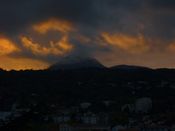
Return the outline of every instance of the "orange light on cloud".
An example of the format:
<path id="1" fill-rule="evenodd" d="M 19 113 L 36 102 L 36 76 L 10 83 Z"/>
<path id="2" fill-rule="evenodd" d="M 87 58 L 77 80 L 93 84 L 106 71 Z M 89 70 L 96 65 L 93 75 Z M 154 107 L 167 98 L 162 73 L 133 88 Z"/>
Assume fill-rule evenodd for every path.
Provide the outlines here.
<path id="1" fill-rule="evenodd" d="M 0 68 L 7 70 L 16 69 L 14 70 L 27 69 L 44 69 L 48 67 L 48 63 L 46 62 L 41 61 L 28 58 L 16 58 L 8 55 L 10 55 L 10 54 L 19 52 L 20 50 L 12 41 L 7 38 L 3 37 L 1 37 L 0 40 Z"/>
<path id="2" fill-rule="evenodd" d="M 68 52 L 72 50 L 73 49 L 73 45 L 70 44 L 68 40 L 68 37 L 66 36 L 62 37 L 61 40 L 60 40 L 56 42 L 51 41 L 47 47 L 42 45 L 42 44 L 35 42 L 33 42 L 33 40 L 28 38 L 24 36 L 20 38 L 22 39 L 21 40 L 22 42 L 24 47 L 31 51 L 32 51 L 33 54 L 38 55 L 63 55 L 63 54 Z"/>
<path id="3" fill-rule="evenodd" d="M 0 68 L 2 68 L 6 70 L 10 70 L 14 69 L 15 70 L 19 70 L 24 69 L 22 70 L 31 69 L 37 70 L 41 69 L 45 69 L 48 68 L 49 64 L 49 63 L 42 61 L 29 58 L 16 58 L 5 56 L 1 56 L 0 59 L 1 60 L 0 64 Z"/>
<path id="4" fill-rule="evenodd" d="M 171 42 L 167 48 L 168 51 L 175 52 L 175 41 Z"/>
<path id="5" fill-rule="evenodd" d="M 138 36 L 133 36 L 122 34 L 110 34 L 106 32 L 102 33 L 101 35 L 104 42 L 110 45 L 115 46 L 126 51 L 130 53 L 141 53 L 147 51 L 149 48 L 148 43 L 147 45 L 147 40 L 145 39 L 143 35 L 139 34 Z"/>
<path id="6" fill-rule="evenodd" d="M 6 38 L 0 38 L 0 56 L 5 55 L 11 54 L 11 53 L 19 51 L 19 47 L 18 49 L 13 42 Z"/>
<path id="7" fill-rule="evenodd" d="M 78 34 L 77 36 L 76 34 L 76 39 L 83 44 L 86 43 L 92 42 L 90 41 L 92 40 L 88 37 L 83 35 Z"/>
<path id="8" fill-rule="evenodd" d="M 54 31 L 58 31 L 64 33 L 66 33 L 74 30 L 73 26 L 70 22 L 63 20 L 53 19 L 49 19 L 49 20 L 42 22 L 33 26 L 33 29 L 37 32 L 43 34 L 44 34 L 51 30 Z"/>
<path id="9" fill-rule="evenodd" d="M 43 45 L 45 44 L 39 42 L 35 42 L 33 39 L 26 36 L 22 36 L 21 39 L 23 45 L 26 49 L 31 51 L 33 54 L 38 55 L 44 56 L 51 55 L 62 55 L 66 53 L 67 53 L 73 49 L 73 45 L 69 42 L 69 37 L 68 33 L 74 30 L 73 25 L 68 21 L 57 19 L 50 19 L 36 24 L 32 26 L 34 31 L 35 31 L 40 34 L 45 34 L 49 32 L 47 31 L 56 31 L 60 33 L 62 33 L 62 38 L 59 40 L 55 42 L 50 37 L 50 41 L 47 45 Z"/>

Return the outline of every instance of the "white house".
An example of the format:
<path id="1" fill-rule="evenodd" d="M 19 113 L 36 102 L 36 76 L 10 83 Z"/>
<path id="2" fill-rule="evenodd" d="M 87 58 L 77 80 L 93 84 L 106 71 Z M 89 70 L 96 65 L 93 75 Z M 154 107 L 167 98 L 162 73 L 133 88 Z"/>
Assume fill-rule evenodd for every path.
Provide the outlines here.
<path id="1" fill-rule="evenodd" d="M 0 120 L 3 121 L 9 121 L 10 117 L 12 116 L 12 112 L 0 112 Z"/>
<path id="2" fill-rule="evenodd" d="M 138 113 L 148 113 L 148 112 L 152 107 L 152 102 L 151 98 L 148 98 L 147 97 L 138 99 L 137 100 L 135 104 L 135 111 Z"/>
<path id="3" fill-rule="evenodd" d="M 71 120 L 71 117 L 68 115 L 59 115 L 61 116 L 56 116 L 52 117 L 52 118 L 55 124 L 56 123 L 63 123 L 67 122 Z"/>
<path id="4" fill-rule="evenodd" d="M 82 109 L 86 109 L 90 107 L 92 104 L 88 102 L 84 102 L 86 103 L 81 103 L 80 106 Z"/>

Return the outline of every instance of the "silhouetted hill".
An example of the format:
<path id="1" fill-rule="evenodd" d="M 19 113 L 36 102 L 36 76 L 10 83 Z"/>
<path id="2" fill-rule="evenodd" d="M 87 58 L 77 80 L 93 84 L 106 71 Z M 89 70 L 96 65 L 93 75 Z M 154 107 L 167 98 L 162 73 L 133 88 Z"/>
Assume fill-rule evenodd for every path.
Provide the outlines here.
<path id="1" fill-rule="evenodd" d="M 116 65 L 118 66 L 114 66 L 109 69 L 113 70 L 117 70 L 128 71 L 139 71 L 137 70 L 144 71 L 148 71 L 153 70 L 151 68 L 140 66 L 126 65 Z"/>
<path id="2" fill-rule="evenodd" d="M 96 59 L 88 57 L 72 57 L 68 56 L 70 57 L 65 57 L 61 59 L 55 64 L 49 67 L 51 68 L 48 69 L 53 70 L 66 70 L 81 69 L 102 69 L 106 67 L 104 66 L 99 62 Z"/>

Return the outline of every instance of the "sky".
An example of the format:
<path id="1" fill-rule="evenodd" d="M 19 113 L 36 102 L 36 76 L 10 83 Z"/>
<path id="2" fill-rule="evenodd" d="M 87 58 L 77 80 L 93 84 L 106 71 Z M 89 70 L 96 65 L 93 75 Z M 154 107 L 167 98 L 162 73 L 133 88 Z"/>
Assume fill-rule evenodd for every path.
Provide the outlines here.
<path id="1" fill-rule="evenodd" d="M 7 70 L 16 69 L 14 70 L 27 69 L 44 69 L 56 62 L 61 58 L 68 56 L 94 57 L 106 66 L 111 66 L 123 64 L 145 66 L 153 68 L 175 68 L 175 0 L 12 0 L 0 0 L 0 67 Z"/>

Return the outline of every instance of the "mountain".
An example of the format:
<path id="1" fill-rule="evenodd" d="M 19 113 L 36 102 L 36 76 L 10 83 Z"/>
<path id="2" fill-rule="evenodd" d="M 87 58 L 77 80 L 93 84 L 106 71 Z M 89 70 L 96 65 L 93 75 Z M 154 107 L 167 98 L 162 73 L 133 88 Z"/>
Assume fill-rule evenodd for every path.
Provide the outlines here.
<path id="1" fill-rule="evenodd" d="M 114 66 L 109 69 L 114 70 L 128 71 L 148 71 L 153 70 L 153 69 L 146 67 L 141 66 L 127 65 L 116 65 L 118 66 Z"/>
<path id="2" fill-rule="evenodd" d="M 106 67 L 103 65 L 95 59 L 94 58 L 86 57 L 74 57 L 68 56 L 70 57 L 65 57 L 60 59 L 57 63 L 54 64 L 49 67 L 49 70 L 65 70 L 80 69 L 102 69 Z"/>

